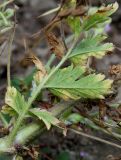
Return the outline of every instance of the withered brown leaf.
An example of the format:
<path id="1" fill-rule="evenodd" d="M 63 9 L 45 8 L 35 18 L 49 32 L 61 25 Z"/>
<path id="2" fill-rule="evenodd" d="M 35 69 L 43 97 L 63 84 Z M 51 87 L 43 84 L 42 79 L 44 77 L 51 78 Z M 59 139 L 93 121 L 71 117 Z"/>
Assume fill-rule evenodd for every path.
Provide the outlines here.
<path id="1" fill-rule="evenodd" d="M 110 75 L 117 75 L 121 74 L 121 64 L 117 64 L 119 65 L 113 65 L 111 66 L 109 71 Z"/>
<path id="2" fill-rule="evenodd" d="M 106 112 L 107 108 L 105 103 L 102 99 L 99 103 L 99 118 L 101 123 L 103 121 L 106 114 Z"/>
<path id="3" fill-rule="evenodd" d="M 61 10 L 61 11 L 58 16 L 60 19 L 67 18 L 68 16 L 72 16 L 76 17 L 77 16 L 82 16 L 86 14 L 84 13 L 86 13 L 88 8 L 84 6 L 81 5 L 76 8 L 72 8 Z"/>
<path id="4" fill-rule="evenodd" d="M 35 64 L 36 68 L 42 72 L 44 74 L 46 74 L 46 72 L 45 68 L 43 64 L 40 60 L 40 59 L 35 56 L 36 55 L 31 54 L 28 59 L 29 59 Z"/>
<path id="5" fill-rule="evenodd" d="M 50 33 L 46 33 L 47 39 L 49 44 L 51 48 L 51 50 L 54 54 L 55 53 L 56 56 L 60 58 L 64 55 L 65 49 L 63 42 L 56 37 L 51 31 Z"/>
<path id="6" fill-rule="evenodd" d="M 40 81 L 47 73 L 45 68 L 43 64 L 35 55 L 31 54 L 28 59 L 32 61 L 35 65 L 37 69 L 38 70 L 34 76 L 34 79 L 37 83 L 40 82 Z"/>
<path id="7" fill-rule="evenodd" d="M 98 10 L 98 13 L 104 13 L 113 9 L 113 5 L 111 5 L 107 7 L 103 7 Z"/>

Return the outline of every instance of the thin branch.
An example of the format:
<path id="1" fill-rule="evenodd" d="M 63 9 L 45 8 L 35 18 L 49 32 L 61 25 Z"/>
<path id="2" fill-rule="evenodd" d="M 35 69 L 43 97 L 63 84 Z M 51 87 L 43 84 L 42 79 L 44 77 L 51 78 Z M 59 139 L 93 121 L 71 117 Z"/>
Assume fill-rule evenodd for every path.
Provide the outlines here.
<path id="1" fill-rule="evenodd" d="M 14 39 L 15 30 L 14 28 L 12 35 L 10 36 L 10 40 L 8 50 L 8 57 L 7 70 L 7 78 L 8 86 L 12 85 L 11 84 L 11 76 L 10 72 L 11 62 L 12 48 L 13 39 Z"/>
<path id="2" fill-rule="evenodd" d="M 77 107 L 75 107 L 83 117 L 85 117 L 91 121 L 100 128 L 101 132 L 102 130 L 103 132 L 108 134 L 112 136 L 118 140 L 121 141 L 121 135 L 111 131 L 109 127 L 109 125 L 102 123 L 99 122 L 101 121 L 97 121 L 99 120 L 93 118 L 87 114 L 83 112 Z"/>
<path id="3" fill-rule="evenodd" d="M 32 35 L 32 38 L 35 38 L 39 36 L 43 31 L 47 31 L 48 29 L 51 30 L 54 26 L 54 24 L 60 21 L 60 17 L 59 19 L 58 16 L 64 4 L 64 0 L 61 0 L 61 3 L 59 9 L 58 9 L 56 14 L 55 15 L 51 20 L 49 24 L 42 29 L 36 33 Z"/>
<path id="4" fill-rule="evenodd" d="M 16 13 L 14 17 L 15 18 L 15 22 L 13 27 L 13 31 L 10 37 L 10 40 L 8 50 L 8 58 L 7 71 L 7 78 L 8 86 L 12 85 L 11 84 L 11 76 L 10 72 L 11 62 L 12 48 L 12 46 L 15 34 L 16 24 Z"/>
<path id="5" fill-rule="evenodd" d="M 58 7 L 50 10 L 44 13 L 37 17 L 40 18 L 46 16 L 58 11 L 60 8 L 60 4 Z"/>
<path id="6" fill-rule="evenodd" d="M 121 146 L 112 142 L 110 142 L 108 141 L 95 136 L 90 135 L 83 132 L 72 129 L 68 129 L 71 131 L 75 133 L 85 137 L 88 138 L 98 141 L 102 143 L 104 143 L 110 145 L 114 147 L 116 147 L 120 149 L 121 149 Z"/>

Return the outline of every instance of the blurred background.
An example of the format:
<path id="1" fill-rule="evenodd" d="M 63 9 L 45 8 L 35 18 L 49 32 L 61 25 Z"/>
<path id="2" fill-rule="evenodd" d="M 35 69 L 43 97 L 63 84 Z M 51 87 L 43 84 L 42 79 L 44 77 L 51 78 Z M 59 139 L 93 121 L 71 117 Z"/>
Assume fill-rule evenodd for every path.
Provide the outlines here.
<path id="1" fill-rule="evenodd" d="M 37 43 L 36 47 L 31 51 L 35 54 L 43 61 L 46 62 L 50 54 L 49 48 L 44 40 L 39 43 L 37 39 L 33 41 L 31 36 L 45 26 L 50 20 L 54 15 L 54 14 L 49 15 L 41 18 L 36 18 L 40 15 L 45 12 L 58 6 L 60 1 L 58 0 L 16 0 L 15 2 L 17 6 L 16 21 L 17 19 L 17 27 L 14 41 L 12 49 L 12 54 L 11 71 L 12 77 L 16 76 L 23 77 L 32 71 L 32 66 L 26 63 L 25 59 L 28 55 L 28 48 L 31 47 Z M 69 133 L 67 137 L 64 137 L 62 133 L 53 131 L 44 135 L 37 140 L 40 141 L 42 155 L 42 160 L 121 160 L 121 154 L 120 149 L 115 148 L 108 145 L 91 140 L 80 136 L 73 133 Z M 107 55 L 101 60 L 95 60 L 95 65 L 98 71 L 104 73 L 108 76 L 108 72 L 111 65 L 121 64 L 121 1 L 118 0 L 119 6 L 120 6 L 118 10 L 112 17 L 112 22 L 110 26 L 107 26 L 106 30 L 109 36 L 108 41 L 113 42 L 116 47 L 113 54 Z M 8 37 L 0 37 L 1 50 L 5 49 L 0 56 L 0 106 L 4 105 L 4 94 L 6 90 L 6 72 L 7 56 L 8 50 L 3 48 L 6 44 L 2 42 Z M 96 135 L 106 139 L 110 141 L 116 142 L 113 138 L 103 134 L 99 132 L 98 133 L 92 132 Z M 119 84 L 118 89 L 118 93 L 114 101 L 121 102 L 121 87 Z M 106 1 L 96 0 L 91 0 L 92 5 L 98 5 Z M 115 0 L 107 0 L 108 3 L 115 2 Z M 68 32 L 68 28 L 65 27 L 65 32 L 69 33 Z"/>

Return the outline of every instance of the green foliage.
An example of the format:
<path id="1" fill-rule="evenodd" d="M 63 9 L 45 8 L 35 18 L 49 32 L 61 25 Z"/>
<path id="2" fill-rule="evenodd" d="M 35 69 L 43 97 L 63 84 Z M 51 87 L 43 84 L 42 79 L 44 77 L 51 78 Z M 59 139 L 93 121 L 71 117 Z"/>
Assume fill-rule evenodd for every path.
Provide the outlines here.
<path id="1" fill-rule="evenodd" d="M 8 106 L 8 108 L 3 108 L 3 112 L 11 115 L 13 112 L 13 115 L 15 110 L 20 116 L 25 109 L 26 111 L 27 103 L 25 101 L 24 97 L 13 87 L 9 87 L 7 90 L 5 98 L 5 102 Z M 52 124 L 56 126 L 61 122 L 56 118 L 49 112 L 45 110 L 40 110 L 36 108 L 34 108 L 29 111 L 28 116 L 35 117 L 32 115 L 34 115 L 44 122 L 48 130 L 49 130 Z M 10 107 L 13 109 L 12 111 L 10 108 Z"/>
<path id="2" fill-rule="evenodd" d="M 34 55 L 30 58 L 34 63 L 37 69 L 30 75 L 26 78 L 22 80 L 21 79 L 17 79 L 13 81 L 14 86 L 9 86 L 6 93 L 5 98 L 5 102 L 7 107 L 3 109 L 4 113 L 10 114 L 12 116 L 10 124 L 5 120 L 2 113 L 0 117 L 4 123 L 8 126 L 14 123 L 11 133 L 6 138 L 0 139 L 0 153 L 3 152 L 10 151 L 11 147 L 15 150 L 14 144 L 18 134 L 19 134 L 18 138 L 24 145 L 22 139 L 26 138 L 27 140 L 26 136 L 30 137 L 31 133 L 36 135 L 36 131 L 43 129 L 43 123 L 45 124 L 48 131 L 52 125 L 65 129 L 64 133 L 66 132 L 65 125 L 60 121 L 65 119 L 65 124 L 76 124 L 80 122 L 84 123 L 92 128 L 98 129 L 91 121 L 86 118 L 81 116 L 77 113 L 72 113 L 72 106 L 68 105 L 69 107 L 65 106 L 67 101 L 71 100 L 74 105 L 75 100 L 88 98 L 91 99 L 103 99 L 105 95 L 111 93 L 112 80 L 106 79 L 103 74 L 90 74 L 85 71 L 87 71 L 85 63 L 89 57 L 93 56 L 97 58 L 102 58 L 108 51 L 112 51 L 114 47 L 112 43 L 101 43 L 105 38 L 102 28 L 104 29 L 104 24 L 109 23 L 110 19 L 110 15 L 116 11 L 118 7 L 117 2 L 112 5 L 104 6 L 98 9 L 94 9 L 92 13 L 91 11 L 81 17 L 75 16 L 69 11 L 70 15 L 67 14 L 68 9 L 76 9 L 76 0 L 69 1 L 63 6 L 60 12 L 64 14 L 63 10 L 66 11 L 66 15 L 62 16 L 71 28 L 73 32 L 74 41 L 67 53 L 63 53 L 59 58 L 62 58 L 57 66 L 53 66 L 51 70 L 51 61 L 47 67 L 50 70 L 46 70 L 42 62 L 36 57 Z M 60 98 L 59 104 L 60 104 L 62 98 L 64 102 L 64 106 L 59 107 L 59 105 L 55 109 L 53 106 L 55 104 L 51 100 L 51 106 L 52 108 L 48 111 L 46 108 L 42 109 L 37 103 L 38 98 L 45 90 L 49 91 Z M 2 32 L 11 27 L 13 23 L 11 21 L 11 16 L 13 16 L 13 10 L 9 9 L 3 8 L 1 8 L 0 15 L 0 28 Z M 60 55 L 61 49 L 60 42 L 55 36 L 53 37 L 51 36 L 49 40 L 50 44 L 53 50 L 58 49 Z M 27 88 L 26 100 L 25 100 L 23 91 L 20 87 L 23 82 Z M 57 160 L 65 159 L 66 160 L 70 159 L 68 155 L 65 153 L 58 156 Z M 28 121 L 24 121 L 30 118 L 34 124 L 34 125 L 27 127 L 25 126 Z M 68 59 L 70 65 L 64 68 L 63 65 Z M 79 42 L 80 38 L 80 34 L 84 38 Z M 27 135 L 20 134 L 26 131 Z M 38 121 L 40 125 L 38 127 Z M 21 133 L 17 133 L 21 130 Z M 31 80 L 33 85 L 31 85 Z M 43 97 L 41 99 L 43 102 Z M 33 102 L 35 104 L 32 106 Z M 31 96 L 29 96 L 31 92 Z M 31 132 L 29 135 L 29 131 Z M 15 85 L 17 88 L 16 90 Z"/>
<path id="3" fill-rule="evenodd" d="M 73 50 L 69 57 L 71 61 L 75 64 L 83 64 L 84 66 L 85 60 L 86 60 L 91 56 L 93 56 L 97 58 L 102 58 L 108 51 L 112 51 L 114 48 L 113 44 L 111 43 L 107 43 L 101 44 L 101 40 L 102 41 L 107 37 L 100 35 L 92 37 L 88 37 L 82 40 Z"/>
<path id="4" fill-rule="evenodd" d="M 8 87 L 5 98 L 5 103 L 18 113 L 20 116 L 22 113 L 24 109 L 25 111 L 26 105 L 27 107 L 27 102 L 26 104 L 24 97 L 19 93 L 20 92 L 15 89 L 17 88 L 12 87 Z"/>
<path id="5" fill-rule="evenodd" d="M 81 33 L 81 29 L 80 25 L 81 27 L 80 17 L 75 17 L 77 18 L 70 16 L 69 16 L 67 20 L 68 23 L 72 30 L 75 34 L 75 36 L 77 36 Z"/>
<path id="6" fill-rule="evenodd" d="M 65 123 L 66 125 L 77 124 L 82 121 L 84 120 L 84 116 L 83 118 L 80 114 L 76 113 L 73 113 L 71 114 L 66 118 Z"/>
<path id="7" fill-rule="evenodd" d="M 112 82 L 111 80 L 104 80 L 105 76 L 100 74 L 96 75 L 97 74 L 93 74 L 86 76 L 84 76 L 82 75 L 84 71 L 83 71 L 81 67 L 77 67 L 73 68 L 73 66 L 69 66 L 71 67 L 66 67 L 68 68 L 58 70 L 50 79 L 45 86 L 46 88 L 50 89 L 51 92 L 65 100 L 71 99 L 76 100 L 82 98 L 104 98 L 103 95 L 110 93 L 110 90 Z"/>
<path id="8" fill-rule="evenodd" d="M 12 28 L 13 24 L 12 20 L 11 22 L 11 17 L 13 17 L 14 13 L 14 9 L 8 8 L 6 10 L 6 7 L 8 3 L 4 2 L 6 3 L 2 3 L 4 4 L 0 6 L 0 32 L 3 33 Z"/>
<path id="9" fill-rule="evenodd" d="M 37 117 L 44 122 L 48 130 L 51 128 L 51 125 L 58 126 L 60 122 L 60 121 L 51 114 L 52 113 L 45 110 L 41 110 L 34 108 L 35 109 L 31 109 L 30 112 L 32 113 Z"/>
<path id="10" fill-rule="evenodd" d="M 110 17 L 109 16 L 113 14 L 118 8 L 118 3 L 116 2 L 113 4 L 109 5 L 106 7 L 102 7 L 94 11 L 97 11 L 91 15 L 90 15 L 86 17 L 84 17 L 83 22 L 81 26 L 81 30 L 83 31 L 87 31 L 92 28 L 96 28 L 98 24 L 104 23 L 105 21 L 109 21 Z"/>

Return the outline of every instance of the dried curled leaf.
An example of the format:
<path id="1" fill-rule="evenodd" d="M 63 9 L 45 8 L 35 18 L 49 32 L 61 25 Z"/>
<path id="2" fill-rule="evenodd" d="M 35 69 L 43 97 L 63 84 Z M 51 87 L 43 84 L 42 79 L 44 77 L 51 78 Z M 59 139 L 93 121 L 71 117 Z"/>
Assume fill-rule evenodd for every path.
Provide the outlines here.
<path id="1" fill-rule="evenodd" d="M 28 59 L 30 59 L 35 65 L 37 69 L 37 71 L 34 76 L 34 80 L 38 85 L 42 79 L 46 74 L 46 70 L 43 64 L 36 56 L 32 54 Z"/>
<path id="2" fill-rule="evenodd" d="M 114 13 L 115 13 L 119 6 L 117 2 L 116 2 L 112 4 L 109 4 L 107 7 L 103 6 L 99 8 L 97 13 L 102 14 L 102 16 L 110 16 Z"/>
<path id="3" fill-rule="evenodd" d="M 60 58 L 63 57 L 65 50 L 65 48 L 62 41 L 57 38 L 53 33 L 48 33 L 46 34 L 48 42 L 51 48 L 51 50 L 56 56 Z"/>
<path id="4" fill-rule="evenodd" d="M 74 18 L 78 16 L 82 16 L 86 13 L 88 9 L 85 5 L 82 5 L 78 4 L 78 6 L 76 0 L 66 0 L 63 6 L 62 7 L 61 11 L 58 16 L 59 17 L 62 19 L 63 18 L 68 18 L 68 16 L 73 16 Z"/>
<path id="5" fill-rule="evenodd" d="M 46 72 L 45 68 L 43 64 L 40 60 L 41 59 L 39 59 L 34 55 L 33 54 L 27 59 L 29 59 L 35 64 L 36 68 L 44 74 L 46 74 Z"/>
<path id="6" fill-rule="evenodd" d="M 121 74 L 121 64 L 117 64 L 119 65 L 113 65 L 111 66 L 109 71 L 110 75 L 116 75 L 116 76 Z"/>

